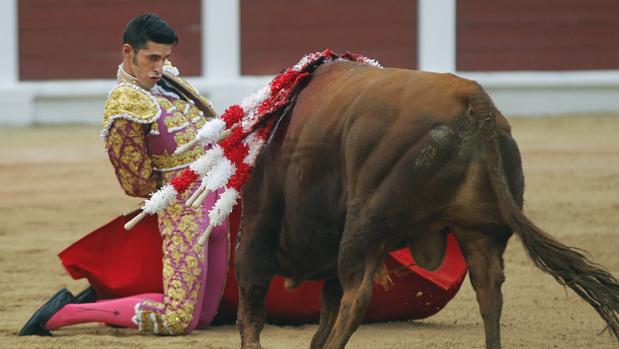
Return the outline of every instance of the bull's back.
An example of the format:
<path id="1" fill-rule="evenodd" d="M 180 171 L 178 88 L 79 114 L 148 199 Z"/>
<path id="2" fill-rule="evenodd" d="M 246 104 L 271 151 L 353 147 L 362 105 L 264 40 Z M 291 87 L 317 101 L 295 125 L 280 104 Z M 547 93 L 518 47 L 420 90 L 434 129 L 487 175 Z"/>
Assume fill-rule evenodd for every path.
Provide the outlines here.
<path id="1" fill-rule="evenodd" d="M 304 169 L 329 166 L 339 173 L 344 195 L 348 197 L 355 192 L 377 186 L 407 150 L 419 143 L 435 125 L 447 125 L 456 117 L 466 111 L 469 96 L 480 89 L 474 81 L 462 79 L 450 74 L 440 74 L 399 69 L 381 69 L 359 63 L 349 62 L 335 62 L 318 68 L 308 86 L 302 91 L 292 114 L 290 124 L 287 131 L 285 148 L 293 161 L 287 164 L 294 166 L 300 164 Z M 293 176 L 301 171 L 297 169 L 288 174 Z"/>

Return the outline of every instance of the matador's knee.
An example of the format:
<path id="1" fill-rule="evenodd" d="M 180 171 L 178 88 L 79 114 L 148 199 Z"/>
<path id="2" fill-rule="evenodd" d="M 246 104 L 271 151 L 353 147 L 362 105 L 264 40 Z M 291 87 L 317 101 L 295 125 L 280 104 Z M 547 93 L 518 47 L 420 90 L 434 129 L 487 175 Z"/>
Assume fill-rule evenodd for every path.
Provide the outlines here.
<path id="1" fill-rule="evenodd" d="M 138 325 L 140 332 L 162 335 L 182 335 L 191 331 L 190 326 L 194 316 L 194 306 L 188 304 L 184 306 L 173 310 L 159 309 L 155 306 L 155 310 L 150 308 L 149 301 L 136 305 L 136 314 L 133 321 Z"/>

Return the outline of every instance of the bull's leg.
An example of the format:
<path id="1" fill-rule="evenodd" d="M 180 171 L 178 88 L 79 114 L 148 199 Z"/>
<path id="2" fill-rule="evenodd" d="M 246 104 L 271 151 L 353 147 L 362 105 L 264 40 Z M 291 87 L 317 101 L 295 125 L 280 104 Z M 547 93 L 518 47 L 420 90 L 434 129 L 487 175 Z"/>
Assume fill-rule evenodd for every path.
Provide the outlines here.
<path id="1" fill-rule="evenodd" d="M 236 251 L 234 260 L 235 274 L 239 288 L 239 306 L 237 316 L 237 324 L 241 337 L 241 349 L 256 349 L 261 348 L 259 340 L 265 321 L 265 299 L 271 279 L 274 274 L 273 262 L 267 245 L 259 239 L 267 234 L 256 234 L 241 236 L 247 240 L 242 241 Z M 258 226 L 251 223 L 247 225 L 251 229 Z M 266 231 L 257 229 L 252 232 L 261 232 Z"/>
<path id="2" fill-rule="evenodd" d="M 330 335 L 325 344 L 324 349 L 339 349 L 343 348 L 362 321 L 366 310 L 370 302 L 372 295 L 374 277 L 378 268 L 382 264 L 387 253 L 384 243 L 370 243 L 364 234 L 349 234 L 345 232 L 340 247 L 338 265 L 338 276 L 343 289 L 343 294 L 336 320 Z M 357 230 L 358 233 L 364 230 Z"/>
<path id="3" fill-rule="evenodd" d="M 237 317 L 237 323 L 241 336 L 241 349 L 260 349 L 260 334 L 264 326 L 265 320 L 265 299 L 268 289 L 269 281 L 258 283 L 246 284 L 242 285 L 239 281 L 239 305 Z"/>
<path id="4" fill-rule="evenodd" d="M 338 279 L 332 279 L 330 280 L 326 280 L 322 288 L 321 303 L 321 313 L 319 325 L 317 332 L 313 336 L 310 348 L 313 349 L 322 349 L 328 337 L 331 332 L 337 316 L 342 294 L 342 288 Z"/>
<path id="5" fill-rule="evenodd" d="M 468 265 L 471 283 L 475 291 L 481 314 L 484 323 L 486 344 L 486 349 L 501 349 L 500 330 L 500 318 L 503 304 L 501 286 L 504 281 L 503 264 L 502 256 L 507 240 L 504 235 L 499 232 L 495 234 L 462 229 L 455 229 L 455 233 Z"/>

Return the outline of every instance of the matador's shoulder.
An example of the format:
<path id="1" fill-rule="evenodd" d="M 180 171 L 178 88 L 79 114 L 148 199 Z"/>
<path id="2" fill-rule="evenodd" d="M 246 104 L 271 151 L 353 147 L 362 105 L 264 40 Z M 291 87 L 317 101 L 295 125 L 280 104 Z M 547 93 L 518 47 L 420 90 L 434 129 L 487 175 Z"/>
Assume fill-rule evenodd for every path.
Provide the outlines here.
<path id="1" fill-rule="evenodd" d="M 148 124 L 157 120 L 161 113 L 161 109 L 156 99 L 151 93 L 140 87 L 134 84 L 126 83 L 118 83 L 110 92 L 104 108 L 102 137 L 105 139 L 110 128 L 115 120 L 119 118 L 126 119 L 137 123 Z"/>

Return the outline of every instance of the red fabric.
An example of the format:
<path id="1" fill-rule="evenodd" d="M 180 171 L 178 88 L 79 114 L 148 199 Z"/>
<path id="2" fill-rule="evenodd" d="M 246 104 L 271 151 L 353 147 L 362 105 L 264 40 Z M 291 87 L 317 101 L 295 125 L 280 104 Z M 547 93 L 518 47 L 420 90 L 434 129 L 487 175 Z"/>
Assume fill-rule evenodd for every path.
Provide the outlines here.
<path id="1" fill-rule="evenodd" d="M 133 216 L 119 217 L 73 244 L 59 254 L 66 269 L 74 279 L 86 277 L 103 298 L 115 298 L 150 292 L 162 292 L 161 241 L 155 216 L 148 216 L 128 233 L 122 226 Z M 390 321 L 425 318 L 438 312 L 453 298 L 459 289 L 466 274 L 466 264 L 454 237 L 450 233 L 444 262 L 437 271 L 430 272 L 414 265 L 406 269 L 403 275 L 391 274 L 393 285 L 387 290 L 377 284 L 374 288 L 374 295 L 365 317 L 365 322 Z M 320 292 L 323 282 L 311 281 L 302 283 L 296 290 L 285 290 L 283 277 L 274 277 L 266 299 L 267 321 L 282 324 L 297 324 L 318 321 L 320 310 Z M 214 323 L 233 323 L 236 319 L 236 312 L 238 304 L 238 292 L 233 270 L 232 258 L 240 219 L 240 205 L 237 205 L 230 217 L 231 233 L 230 239 L 232 255 L 230 260 L 227 281 L 218 313 Z M 388 269 L 392 271 L 415 262 L 406 248 L 391 253 L 386 262 Z"/>
<path id="2" fill-rule="evenodd" d="M 128 232 L 124 230 L 123 225 L 136 215 L 137 211 L 129 215 L 119 217 L 82 238 L 58 254 L 65 268 L 74 279 L 86 278 L 95 289 L 100 297 L 105 299 L 123 297 L 143 293 L 162 293 L 162 239 L 159 233 L 156 215 L 148 216 Z"/>

